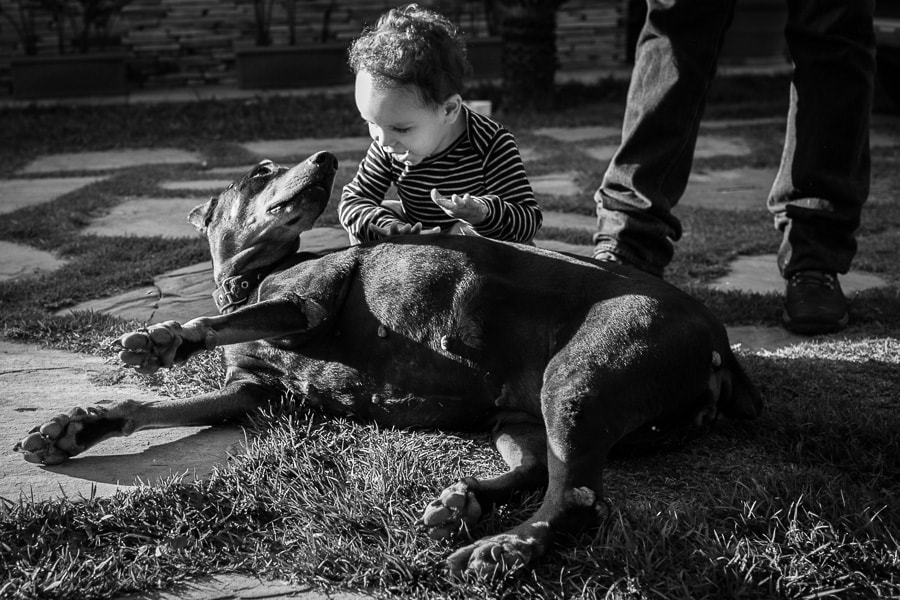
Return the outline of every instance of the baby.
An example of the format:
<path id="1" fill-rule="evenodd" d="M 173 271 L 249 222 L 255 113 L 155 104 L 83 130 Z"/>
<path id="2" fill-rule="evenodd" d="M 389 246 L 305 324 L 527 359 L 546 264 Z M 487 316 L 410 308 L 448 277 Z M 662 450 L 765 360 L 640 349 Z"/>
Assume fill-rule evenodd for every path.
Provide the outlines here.
<path id="1" fill-rule="evenodd" d="M 474 112 L 464 105 L 461 96 L 468 67 L 464 42 L 450 21 L 439 14 L 413 4 L 387 12 L 351 44 L 349 61 L 355 76 L 355 102 L 373 140 L 353 180 L 344 187 L 338 210 L 339 220 L 354 242 L 379 240 L 397 234 L 444 232 L 479 235 L 500 240 L 529 243 L 541 225 L 542 218 L 513 135 L 494 120 Z M 401 201 L 399 209 L 385 207 L 385 196 L 393 184 Z"/>

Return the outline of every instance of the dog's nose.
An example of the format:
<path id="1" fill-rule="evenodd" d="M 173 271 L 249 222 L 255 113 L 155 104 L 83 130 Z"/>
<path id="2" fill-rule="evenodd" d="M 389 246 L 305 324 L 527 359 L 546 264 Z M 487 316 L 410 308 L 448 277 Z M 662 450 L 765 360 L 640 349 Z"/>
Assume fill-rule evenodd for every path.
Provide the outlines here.
<path id="1" fill-rule="evenodd" d="M 318 166 L 326 166 L 330 164 L 331 167 L 336 170 L 338 167 L 338 162 L 335 156 L 328 152 L 323 151 L 315 154 L 309 160 Z"/>

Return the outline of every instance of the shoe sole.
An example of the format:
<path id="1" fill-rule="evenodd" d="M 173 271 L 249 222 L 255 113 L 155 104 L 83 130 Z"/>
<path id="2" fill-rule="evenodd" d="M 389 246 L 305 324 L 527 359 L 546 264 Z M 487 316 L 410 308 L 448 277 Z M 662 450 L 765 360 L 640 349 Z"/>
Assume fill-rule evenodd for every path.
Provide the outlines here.
<path id="1" fill-rule="evenodd" d="M 837 321 L 817 321 L 793 322 L 785 310 L 782 316 L 782 323 L 785 328 L 793 333 L 804 334 L 826 334 L 839 332 L 846 328 L 849 322 L 849 313 L 845 313 L 843 317 Z"/>

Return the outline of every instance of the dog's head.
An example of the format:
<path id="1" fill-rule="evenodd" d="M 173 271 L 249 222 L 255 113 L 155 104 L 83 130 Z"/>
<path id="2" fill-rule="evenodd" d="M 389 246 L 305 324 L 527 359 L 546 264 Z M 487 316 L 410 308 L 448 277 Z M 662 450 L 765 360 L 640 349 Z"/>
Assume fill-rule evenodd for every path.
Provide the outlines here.
<path id="1" fill-rule="evenodd" d="M 295 251 L 299 234 L 311 228 L 326 206 L 330 196 L 337 168 L 337 159 L 329 152 L 319 152 L 291 168 L 278 165 L 267 159 L 261 162 L 217 196 L 194 208 L 188 216 L 189 222 L 208 238 L 214 263 L 228 261 L 240 256 L 245 266 L 255 266 L 259 260 L 272 263 Z"/>

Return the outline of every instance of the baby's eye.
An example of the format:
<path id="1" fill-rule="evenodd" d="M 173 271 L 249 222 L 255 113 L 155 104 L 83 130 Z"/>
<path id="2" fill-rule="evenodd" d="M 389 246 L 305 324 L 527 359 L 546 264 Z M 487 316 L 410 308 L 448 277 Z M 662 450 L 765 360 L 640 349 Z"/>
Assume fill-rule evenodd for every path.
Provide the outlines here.
<path id="1" fill-rule="evenodd" d="M 393 129 L 395 133 L 402 134 L 409 132 L 410 128 L 407 127 L 403 128 L 394 127 Z"/>

